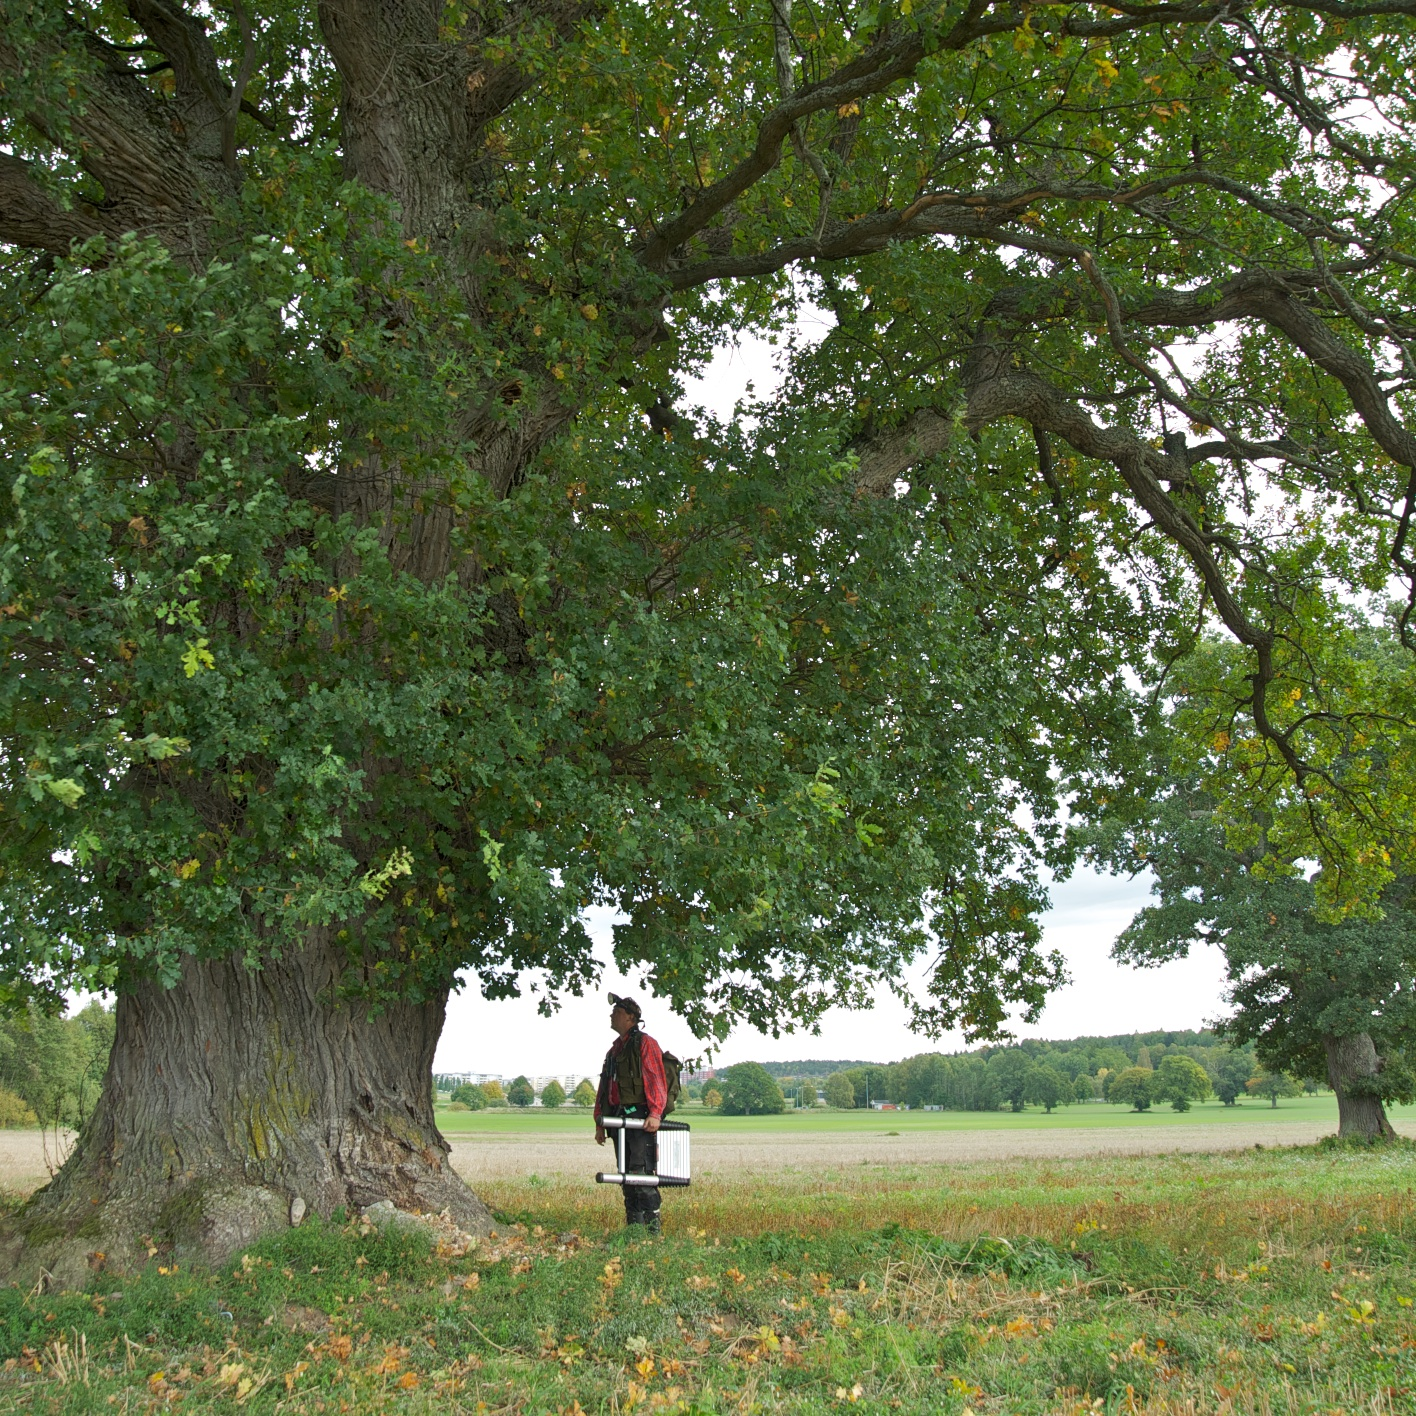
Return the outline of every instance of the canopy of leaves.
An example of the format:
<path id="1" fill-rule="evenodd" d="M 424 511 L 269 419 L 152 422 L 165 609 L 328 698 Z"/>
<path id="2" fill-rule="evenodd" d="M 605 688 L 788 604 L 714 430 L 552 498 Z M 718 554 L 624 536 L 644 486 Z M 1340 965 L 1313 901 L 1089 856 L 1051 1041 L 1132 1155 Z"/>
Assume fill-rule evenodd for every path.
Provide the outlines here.
<path id="1" fill-rule="evenodd" d="M 470 1110 L 474 1111 L 485 1109 L 487 1105 L 487 1098 L 482 1086 L 470 1083 L 462 1083 L 452 1090 L 450 1100 L 455 1103 L 460 1103 L 464 1105 Z"/>
<path id="2" fill-rule="evenodd" d="M 1171 1055 L 1162 1059 L 1155 1070 L 1152 1087 L 1152 1092 L 1156 1100 L 1169 1101 L 1175 1111 L 1188 1111 L 1192 1102 L 1203 1100 L 1213 1094 L 1214 1089 L 1206 1070 L 1192 1059 L 1181 1055 Z"/>
<path id="3" fill-rule="evenodd" d="M 284 951 L 325 930 L 348 951 L 348 986 L 373 997 L 435 995 L 468 970 L 487 994 L 580 991 L 597 969 L 581 914 L 593 902 L 621 910 L 614 952 L 706 1035 L 803 1023 L 930 958 L 918 1023 L 994 1034 L 1013 1008 L 1034 1017 L 1061 967 L 1040 945 L 1041 868 L 1071 861 L 1061 802 L 1082 813 L 1130 792 L 1147 687 L 1190 654 L 1192 739 L 1211 754 L 1211 791 L 1265 802 L 1275 860 L 1322 859 L 1328 907 L 1370 904 L 1412 854 L 1410 614 L 1416 443 L 1408 429 L 1413 262 L 1406 192 L 1416 35 L 1403 2 L 1130 7 L 873 4 L 839 17 L 773 4 L 419 4 L 202 10 L 148 0 L 4 1 L 0 16 L 0 653 L 0 986 L 14 1007 L 150 972 L 171 981 L 187 954 Z M 675 411 L 685 379 L 725 337 L 785 333 L 781 399 L 731 428 Z M 809 304 L 829 317 L 814 347 L 788 333 Z M 1237 648 L 1209 654 L 1200 630 L 1213 622 Z"/>
<path id="4" fill-rule="evenodd" d="M 755 1115 L 778 1114 L 786 1109 L 785 1099 L 778 1085 L 760 1064 L 752 1062 L 742 1062 L 727 1068 L 716 1081 L 721 1098 L 718 1108 L 724 1115 Z"/>
<path id="5" fill-rule="evenodd" d="M 1041 1105 L 1049 1115 L 1057 1105 L 1071 1101 L 1074 1095 L 1071 1083 L 1050 1067 L 1032 1065 L 1024 1076 L 1023 1096 L 1024 1102 Z"/>
<path id="6" fill-rule="evenodd" d="M 1130 1107 L 1137 1112 L 1147 1111 L 1156 1099 L 1154 1087 L 1155 1073 L 1151 1068 L 1130 1067 L 1107 1078 L 1105 1093 L 1109 1102 Z"/>
<path id="7" fill-rule="evenodd" d="M 1238 1043 L 1252 1043 L 1267 1072 L 1325 1079 L 1329 1073 L 1328 1041 L 1367 1034 L 1387 1063 L 1382 1072 L 1383 1095 L 1396 1099 L 1410 1094 L 1411 1079 L 1402 1055 L 1416 1044 L 1416 1013 L 1410 983 L 1416 972 L 1416 921 L 1409 877 L 1402 876 L 1382 893 L 1379 911 L 1329 919 L 1319 884 L 1295 870 L 1275 871 L 1261 833 L 1248 851 L 1235 850 L 1212 797 L 1190 782 L 1173 782 L 1159 793 L 1142 819 L 1105 842 L 1112 863 L 1145 863 L 1154 874 L 1157 902 L 1140 911 L 1115 944 L 1117 958 L 1149 966 L 1184 956 L 1196 945 L 1215 944 L 1223 950 L 1233 1013 L 1224 1025 L 1225 1034 Z M 1224 1075 L 1222 1097 L 1229 1102 L 1250 1080 L 1243 1067 Z"/>

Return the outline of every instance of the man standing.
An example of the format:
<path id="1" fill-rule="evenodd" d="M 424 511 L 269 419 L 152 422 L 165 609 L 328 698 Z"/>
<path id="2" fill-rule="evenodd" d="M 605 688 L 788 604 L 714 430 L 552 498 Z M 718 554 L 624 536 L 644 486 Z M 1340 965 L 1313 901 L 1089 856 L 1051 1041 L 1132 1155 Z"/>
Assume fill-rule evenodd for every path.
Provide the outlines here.
<path id="1" fill-rule="evenodd" d="M 643 1118 L 645 1125 L 625 1131 L 625 1173 L 657 1174 L 657 1133 L 668 1099 L 662 1050 L 657 1042 L 641 1030 L 641 1007 L 634 999 L 610 994 L 610 1025 L 618 1037 L 605 1056 L 595 1103 L 596 1143 L 604 1145 L 607 1133 L 602 1123 L 606 1115 Z M 657 1186 L 623 1185 L 626 1226 L 641 1225 L 656 1235 L 660 1229 L 660 1192 Z"/>

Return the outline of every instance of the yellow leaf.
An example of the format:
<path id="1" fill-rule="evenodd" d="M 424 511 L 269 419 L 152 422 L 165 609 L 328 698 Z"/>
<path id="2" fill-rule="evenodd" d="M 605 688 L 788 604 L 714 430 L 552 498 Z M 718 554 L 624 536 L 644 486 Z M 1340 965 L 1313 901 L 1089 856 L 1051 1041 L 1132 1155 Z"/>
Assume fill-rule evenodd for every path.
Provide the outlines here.
<path id="1" fill-rule="evenodd" d="M 213 669 L 215 665 L 214 658 L 207 648 L 209 640 L 203 637 L 198 639 L 195 643 L 188 642 L 181 660 L 186 677 L 190 679 L 203 670 Z"/>

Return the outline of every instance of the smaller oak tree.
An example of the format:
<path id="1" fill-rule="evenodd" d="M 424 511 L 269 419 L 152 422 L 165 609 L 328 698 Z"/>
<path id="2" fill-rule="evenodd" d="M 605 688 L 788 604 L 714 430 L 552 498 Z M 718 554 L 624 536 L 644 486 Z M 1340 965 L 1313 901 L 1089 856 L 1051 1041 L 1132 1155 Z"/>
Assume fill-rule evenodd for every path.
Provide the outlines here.
<path id="1" fill-rule="evenodd" d="M 1150 1068 L 1131 1067 L 1109 1076 L 1106 1091 L 1106 1099 L 1113 1104 L 1128 1105 L 1137 1112 L 1143 1112 L 1149 1109 L 1155 1098 L 1152 1088 L 1155 1074 Z"/>
<path id="2" fill-rule="evenodd" d="M 1175 1053 L 1163 1058 L 1155 1073 L 1151 1091 L 1156 1101 L 1169 1101 L 1174 1111 L 1187 1112 L 1193 1102 L 1203 1100 L 1213 1094 L 1213 1086 L 1205 1069 L 1193 1059 L 1183 1054 Z"/>
<path id="3" fill-rule="evenodd" d="M 1262 1069 L 1247 1081 L 1246 1088 L 1250 1094 L 1269 1099 L 1271 1107 L 1276 1109 L 1280 1098 L 1293 1098 L 1302 1094 L 1302 1085 L 1284 1072 Z"/>

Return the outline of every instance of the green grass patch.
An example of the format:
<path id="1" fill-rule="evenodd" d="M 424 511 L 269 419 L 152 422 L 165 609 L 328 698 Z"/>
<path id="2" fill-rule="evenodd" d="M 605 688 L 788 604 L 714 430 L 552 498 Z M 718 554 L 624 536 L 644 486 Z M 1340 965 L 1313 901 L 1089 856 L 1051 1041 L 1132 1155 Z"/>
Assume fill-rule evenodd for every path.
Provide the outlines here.
<path id="1" fill-rule="evenodd" d="M 1400 1413 L 1416 1407 L 1416 1152 L 1404 1146 L 1341 1154 L 1310 1148 L 1229 1155 L 1076 1160 L 948 1167 L 870 1165 L 706 1183 L 666 1195 L 663 1240 L 626 1239 L 618 1227 L 617 1192 L 569 1180 L 499 1182 L 484 1192 L 503 1217 L 497 1236 L 464 1258 L 439 1254 L 419 1235 L 369 1233 L 362 1224 L 313 1221 L 268 1240 L 217 1273 L 155 1263 L 129 1280 L 99 1277 L 89 1293 L 0 1292 L 0 1405 L 14 1411 L 523 1412 L 815 1413 L 829 1411 L 1071 1416 L 1087 1413 Z"/>
<path id="2" fill-rule="evenodd" d="M 825 1108 L 794 1110 L 777 1116 L 725 1117 L 696 1105 L 684 1108 L 675 1118 L 686 1120 L 705 1135 L 790 1135 L 818 1132 L 867 1135 L 910 1134 L 921 1132 L 1187 1126 L 1220 1124 L 1239 1127 L 1287 1123 L 1337 1127 L 1336 1099 L 1330 1094 L 1281 1100 L 1277 1108 L 1251 1097 L 1229 1108 L 1216 1101 L 1197 1104 L 1186 1112 L 1175 1112 L 1167 1104 L 1143 1113 L 1098 1101 L 1060 1107 L 1049 1115 L 1039 1107 L 1028 1107 L 1022 1112 L 835 1111 Z M 444 1105 L 435 1110 L 439 1127 L 448 1135 L 526 1133 L 566 1134 L 587 1132 L 594 1126 L 589 1111 L 574 1107 L 483 1110 L 479 1112 L 453 1112 Z M 1416 1105 L 1387 1108 L 1394 1122 L 1416 1122 Z"/>

